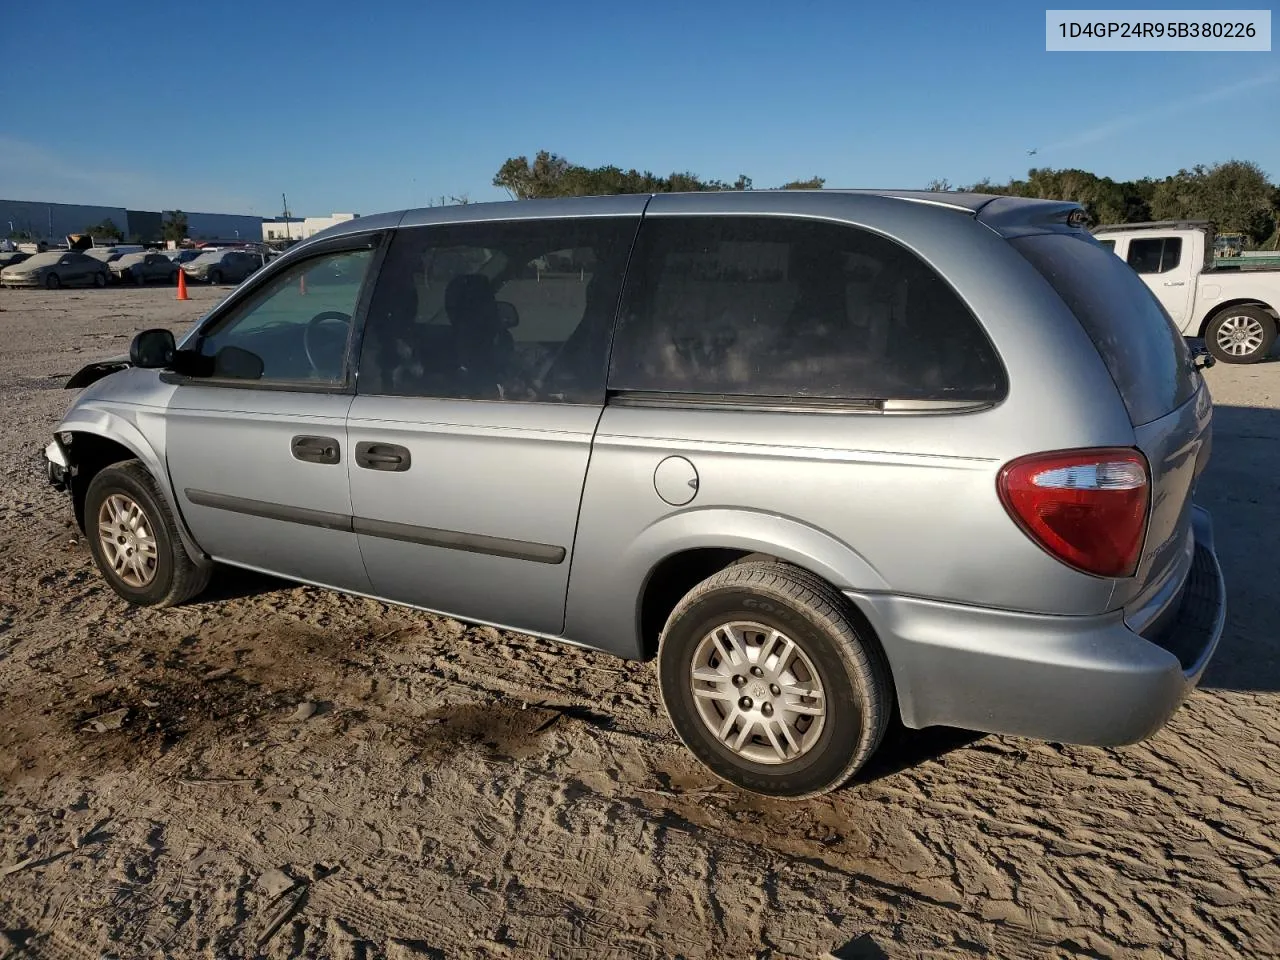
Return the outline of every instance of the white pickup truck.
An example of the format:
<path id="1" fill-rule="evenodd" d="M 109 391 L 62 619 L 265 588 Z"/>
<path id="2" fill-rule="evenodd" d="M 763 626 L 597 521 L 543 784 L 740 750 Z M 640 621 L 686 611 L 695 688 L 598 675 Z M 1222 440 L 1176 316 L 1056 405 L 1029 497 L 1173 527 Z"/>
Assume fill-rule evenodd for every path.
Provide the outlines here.
<path id="1" fill-rule="evenodd" d="M 1110 247 L 1137 272 L 1163 305 L 1185 338 L 1203 338 L 1207 348 L 1216 358 L 1229 363 L 1254 363 L 1269 356 L 1280 328 L 1280 268 L 1252 268 L 1234 263 L 1229 267 L 1214 265 L 1214 225 L 1204 221 L 1170 221 L 1096 227 L 1093 231 L 1099 242 Z"/>

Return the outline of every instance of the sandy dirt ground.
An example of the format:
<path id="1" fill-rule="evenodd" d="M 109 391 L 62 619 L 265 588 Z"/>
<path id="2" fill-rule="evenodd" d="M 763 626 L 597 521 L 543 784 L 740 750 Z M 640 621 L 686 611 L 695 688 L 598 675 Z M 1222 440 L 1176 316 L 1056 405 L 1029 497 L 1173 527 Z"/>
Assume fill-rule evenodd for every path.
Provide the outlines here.
<path id="1" fill-rule="evenodd" d="M 220 573 L 207 597 L 175 611 L 130 610 L 104 586 L 71 522 L 68 500 L 45 485 L 41 448 L 72 396 L 60 386 L 82 363 L 125 351 L 134 330 L 166 323 L 181 331 L 227 291 L 195 287 L 191 303 L 175 302 L 172 289 L 0 293 L 0 955 L 44 958 L 275 957 L 363 958 L 512 957 L 1262 957 L 1280 954 L 1280 641 L 1275 627 L 1280 508 L 1280 362 L 1209 370 L 1217 411 L 1214 457 L 1199 498 L 1214 511 L 1231 606 L 1225 639 L 1202 687 L 1158 736 L 1134 748 L 1099 750 L 948 731 L 895 732 L 869 770 L 839 794 L 808 803 L 766 802 L 718 784 L 682 749 L 662 715 L 651 666 L 246 574 Z"/>

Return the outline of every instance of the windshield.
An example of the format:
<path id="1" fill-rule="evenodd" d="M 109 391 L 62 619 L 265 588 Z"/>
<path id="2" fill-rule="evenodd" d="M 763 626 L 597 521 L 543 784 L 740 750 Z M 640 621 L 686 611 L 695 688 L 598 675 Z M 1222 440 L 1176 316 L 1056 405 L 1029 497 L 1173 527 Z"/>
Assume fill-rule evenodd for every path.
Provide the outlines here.
<path id="1" fill-rule="evenodd" d="M 28 259 L 23 261 L 21 265 L 25 268 L 36 268 L 57 263 L 64 254 L 61 252 L 54 251 L 34 255 Z"/>
<path id="2" fill-rule="evenodd" d="M 1186 343 L 1161 304 L 1135 272 L 1109 250 L 1091 239 L 1057 234 L 1043 234 L 1009 241 L 1056 290 L 1094 343 L 1117 386 L 1135 427 L 1153 421 L 1177 408 L 1194 394 L 1196 387 Z"/>
<path id="3" fill-rule="evenodd" d="M 221 261 L 223 256 L 222 252 L 211 252 L 198 255 L 187 262 L 193 265 L 217 263 Z"/>

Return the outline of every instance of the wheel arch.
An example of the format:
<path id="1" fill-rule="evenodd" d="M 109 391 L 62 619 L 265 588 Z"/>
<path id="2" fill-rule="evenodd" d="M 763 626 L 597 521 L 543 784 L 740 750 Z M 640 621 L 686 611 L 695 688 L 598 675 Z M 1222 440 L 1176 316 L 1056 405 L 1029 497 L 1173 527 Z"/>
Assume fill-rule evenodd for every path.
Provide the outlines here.
<path id="1" fill-rule="evenodd" d="M 647 660 L 656 654 L 658 636 L 672 608 L 693 586 L 731 564 L 751 559 L 768 559 L 790 564 L 838 589 L 884 590 L 888 585 L 870 563 L 848 545 L 805 523 L 777 515 L 726 509 L 705 509 L 674 514 L 649 527 L 624 555 L 621 568 L 639 572 L 632 575 L 636 600 L 633 623 L 634 655 Z"/>
<path id="2" fill-rule="evenodd" d="M 1277 317 L 1277 308 L 1259 299 L 1250 297 L 1239 297 L 1213 306 L 1202 318 L 1197 328 L 1197 336 L 1201 338 L 1205 337 L 1208 326 L 1212 320 L 1225 311 L 1240 307 L 1254 307 L 1259 308 L 1271 315 L 1277 327 L 1277 332 L 1280 332 L 1280 321 Z"/>
<path id="3" fill-rule="evenodd" d="M 102 409 L 81 409 L 75 410 L 59 425 L 55 434 L 71 469 L 70 489 L 77 526 L 85 532 L 84 504 L 88 487 L 94 476 L 109 465 L 131 459 L 138 459 L 154 479 L 162 494 L 168 500 L 184 550 L 197 566 L 207 566 L 212 562 L 199 547 L 186 526 L 172 491 L 168 473 L 163 460 L 143 433 L 133 423 Z"/>

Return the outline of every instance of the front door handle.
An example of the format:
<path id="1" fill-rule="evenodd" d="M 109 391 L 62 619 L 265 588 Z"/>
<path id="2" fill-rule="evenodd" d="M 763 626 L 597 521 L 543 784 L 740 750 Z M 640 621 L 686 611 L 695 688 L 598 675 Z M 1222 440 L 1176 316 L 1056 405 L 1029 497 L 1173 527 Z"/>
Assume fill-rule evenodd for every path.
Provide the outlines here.
<path id="1" fill-rule="evenodd" d="M 340 445 L 337 439 L 328 437 L 299 435 L 292 438 L 291 445 L 291 452 L 295 459 L 302 461 L 323 464 L 337 464 L 340 460 Z"/>
<path id="2" fill-rule="evenodd" d="M 398 445 L 366 441 L 357 444 L 355 457 L 357 465 L 363 468 L 383 471 L 402 472 L 408 470 L 411 464 L 410 451 L 405 447 Z"/>

